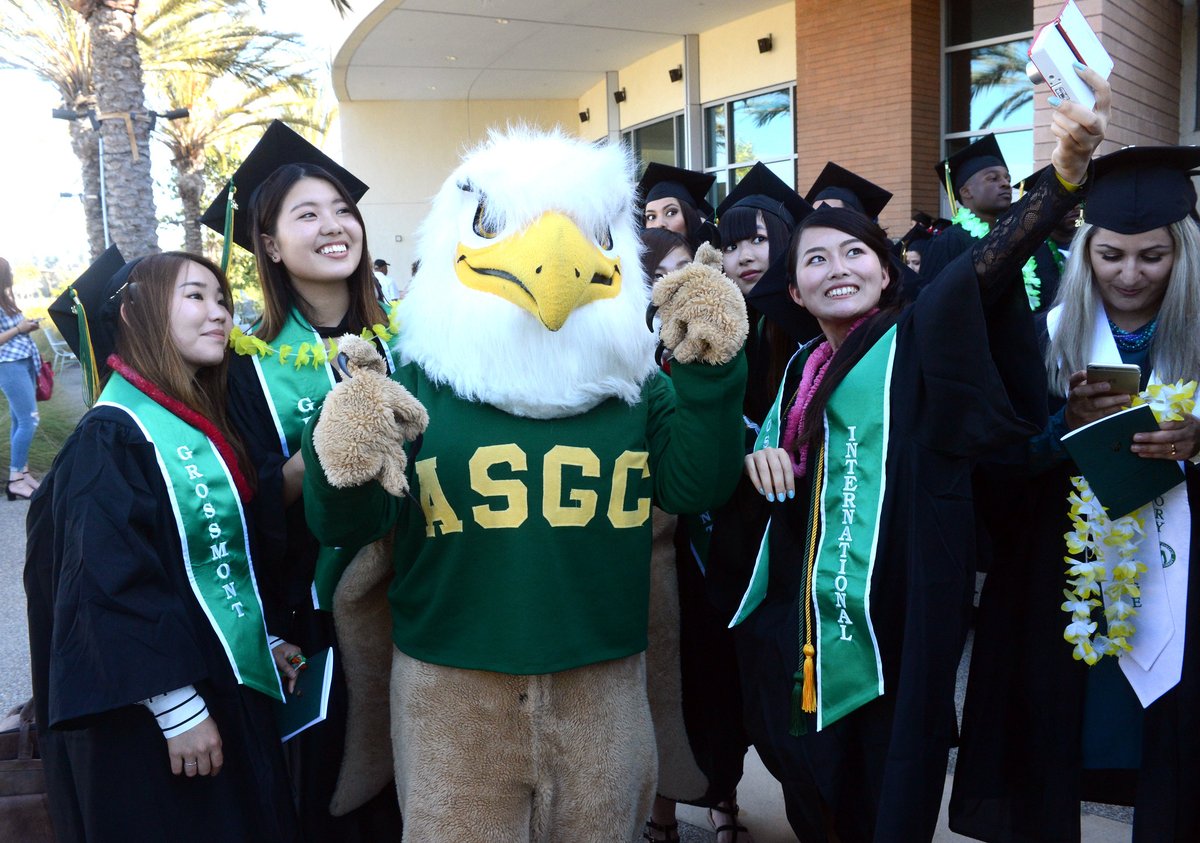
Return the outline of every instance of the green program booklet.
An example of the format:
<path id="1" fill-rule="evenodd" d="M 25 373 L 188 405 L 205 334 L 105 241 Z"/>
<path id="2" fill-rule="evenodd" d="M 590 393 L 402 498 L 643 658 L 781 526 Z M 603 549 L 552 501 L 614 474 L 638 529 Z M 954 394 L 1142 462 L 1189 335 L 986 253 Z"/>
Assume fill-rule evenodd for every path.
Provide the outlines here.
<path id="1" fill-rule="evenodd" d="M 308 658 L 306 668 L 300 671 L 293 694 L 285 693 L 284 703 L 275 703 L 277 725 L 282 741 L 286 741 L 313 725 L 326 719 L 333 672 L 334 659 L 331 648 L 327 648 Z"/>
<path id="2" fill-rule="evenodd" d="M 1129 449 L 1135 433 L 1159 431 L 1159 426 L 1149 405 L 1139 405 L 1119 412 L 1079 428 L 1062 437 L 1062 444 L 1068 451 L 1099 501 L 1108 511 L 1109 518 L 1115 519 L 1126 515 L 1158 497 L 1184 480 L 1184 475 L 1176 461 L 1141 457 Z"/>

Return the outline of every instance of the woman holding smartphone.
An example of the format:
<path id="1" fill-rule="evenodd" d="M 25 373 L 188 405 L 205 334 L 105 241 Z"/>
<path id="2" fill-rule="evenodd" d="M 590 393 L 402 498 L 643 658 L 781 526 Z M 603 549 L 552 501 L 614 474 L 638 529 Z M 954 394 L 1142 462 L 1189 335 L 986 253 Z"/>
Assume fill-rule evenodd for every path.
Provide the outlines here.
<path id="1" fill-rule="evenodd" d="M 995 560 L 982 594 L 951 808 L 951 827 L 984 841 L 1079 839 L 1081 800 L 1135 805 L 1134 840 L 1188 840 L 1200 838 L 1200 807 L 1193 795 L 1200 776 L 1200 675 L 1194 658 L 1200 606 L 1190 556 L 1200 554 L 1197 514 L 1200 497 L 1200 420 L 1191 412 L 1134 437 L 1129 449 L 1144 459 L 1180 462 L 1181 483 L 1141 511 L 1142 524 L 1132 540 L 1144 569 L 1136 579 L 1132 616 L 1115 609 L 1112 570 L 1099 573 L 1094 606 L 1071 593 L 1079 588 L 1063 559 L 1085 560 L 1063 540 L 1074 528 L 1069 498 L 1078 470 L 1060 442 L 1065 434 L 1129 406 L 1133 392 L 1200 378 L 1196 322 L 1200 315 L 1200 233 L 1193 217 L 1196 195 L 1189 175 L 1200 163 L 1196 147 L 1129 147 L 1096 160 L 1096 181 L 1074 240 L 1054 307 L 1043 320 L 1043 338 L 1050 405 L 1043 431 L 993 469 L 1004 483 L 1006 529 L 996 530 Z M 1141 382 L 1118 387 L 1101 373 L 1115 364 L 1137 365 Z M 1076 611 L 1091 611 L 1091 633 L 1080 637 Z M 1129 646 L 1107 648 L 1104 643 L 1119 636 Z M 1123 635 L 1117 622 L 1132 626 L 1132 634 Z"/>
<path id="2" fill-rule="evenodd" d="M 31 335 L 38 327 L 38 321 L 25 318 L 16 304 L 13 292 L 13 273 L 7 260 L 0 257 L 0 389 L 8 400 L 10 413 L 10 466 L 5 495 L 9 501 L 30 498 L 39 485 L 29 472 L 27 461 L 29 449 L 39 421 L 35 392 L 37 373 L 40 363 L 40 356 Z"/>

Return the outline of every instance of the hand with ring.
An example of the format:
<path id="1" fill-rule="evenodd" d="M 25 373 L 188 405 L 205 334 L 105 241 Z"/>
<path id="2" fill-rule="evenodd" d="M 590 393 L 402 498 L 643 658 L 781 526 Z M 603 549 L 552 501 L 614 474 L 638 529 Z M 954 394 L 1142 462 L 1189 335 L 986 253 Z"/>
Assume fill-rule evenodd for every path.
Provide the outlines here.
<path id="1" fill-rule="evenodd" d="M 299 675 L 299 671 L 306 668 L 306 660 L 299 647 L 281 639 L 272 649 L 272 655 L 279 673 L 284 682 L 285 690 L 289 694 L 294 693 L 296 683 Z"/>
<path id="2" fill-rule="evenodd" d="M 1156 432 L 1134 434 L 1131 451 L 1144 458 L 1177 460 L 1188 460 L 1200 453 L 1200 420 L 1188 413 L 1183 421 L 1169 421 L 1160 423 L 1160 429 Z"/>
<path id="3" fill-rule="evenodd" d="M 195 726 L 176 736 L 167 739 L 167 746 L 172 772 L 176 775 L 184 774 L 188 777 L 217 775 L 223 765 L 222 741 L 213 717 L 209 716 Z"/>

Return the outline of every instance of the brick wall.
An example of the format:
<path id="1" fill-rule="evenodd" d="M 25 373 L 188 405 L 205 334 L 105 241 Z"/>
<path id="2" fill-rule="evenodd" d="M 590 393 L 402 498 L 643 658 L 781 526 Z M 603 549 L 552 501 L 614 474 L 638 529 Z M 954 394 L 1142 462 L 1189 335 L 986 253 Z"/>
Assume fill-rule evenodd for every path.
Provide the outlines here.
<path id="1" fill-rule="evenodd" d="M 1108 133 L 1100 152 L 1109 152 L 1129 144 L 1156 145 L 1179 143 L 1179 129 L 1181 5 L 1175 0 L 1075 0 L 1116 63 L 1110 81 L 1113 88 L 1113 111 Z M 1046 101 L 1049 94 L 1045 86 L 1039 86 L 1035 99 L 1035 157 L 1039 163 L 1047 163 L 1055 140 L 1047 127 L 1049 107 Z M 1061 7 L 1061 0 L 1034 0 L 1035 30 L 1052 19 Z"/>
<path id="2" fill-rule="evenodd" d="M 796 134 L 798 158 L 797 188 L 804 193 L 828 160 L 833 160 L 895 193 L 880 221 L 894 237 L 906 232 L 913 208 L 937 215 L 939 188 L 931 170 L 940 158 L 940 0 L 869 0 L 865 2 L 830 2 L 826 0 L 796 0 L 797 76 Z"/>

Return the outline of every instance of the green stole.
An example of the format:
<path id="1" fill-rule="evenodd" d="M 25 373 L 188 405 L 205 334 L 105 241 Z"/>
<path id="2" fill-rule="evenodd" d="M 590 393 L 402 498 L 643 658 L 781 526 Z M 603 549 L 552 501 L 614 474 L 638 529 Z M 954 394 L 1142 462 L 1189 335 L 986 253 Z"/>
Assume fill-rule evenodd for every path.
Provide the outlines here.
<path id="1" fill-rule="evenodd" d="M 876 341 L 831 394 L 825 412 L 825 436 L 818 458 L 821 464 L 811 466 L 812 520 L 803 564 L 811 573 L 811 591 L 799 595 L 802 645 L 808 616 L 812 619 L 810 634 L 816 648 L 816 710 L 818 731 L 884 693 L 882 664 L 870 614 L 871 579 L 877 555 L 881 514 L 886 490 L 886 464 L 890 427 L 889 403 L 897 330 L 894 325 Z M 747 590 L 730 626 L 743 622 L 765 598 L 768 586 L 770 525 L 768 521 Z M 785 386 L 781 387 L 754 448 L 779 447 Z M 816 343 L 798 351 L 787 367 L 804 364 Z"/>
<path id="2" fill-rule="evenodd" d="M 331 366 L 327 363 L 314 365 L 305 349 L 324 348 L 324 340 L 299 312 L 293 309 L 273 344 L 278 350 L 278 359 L 265 364 L 260 356 L 253 355 L 252 360 L 272 417 L 284 456 L 289 457 L 299 449 L 302 430 L 319 410 L 325 397 L 336 383 Z M 312 590 L 314 608 L 331 610 L 333 594 L 341 575 L 359 549 L 355 547 L 323 547 L 319 549 Z M 391 350 L 386 343 L 379 342 L 389 373 L 394 372 L 395 365 Z M 287 359 L 292 353 L 296 354 L 294 364 Z"/>
<path id="3" fill-rule="evenodd" d="M 282 702 L 282 687 L 270 649 L 251 556 L 243 508 L 228 468 L 210 438 L 137 389 L 115 371 L 100 396 L 96 406 L 112 406 L 129 414 L 155 450 L 179 533 L 184 565 L 195 596 L 224 649 L 237 681 Z"/>

